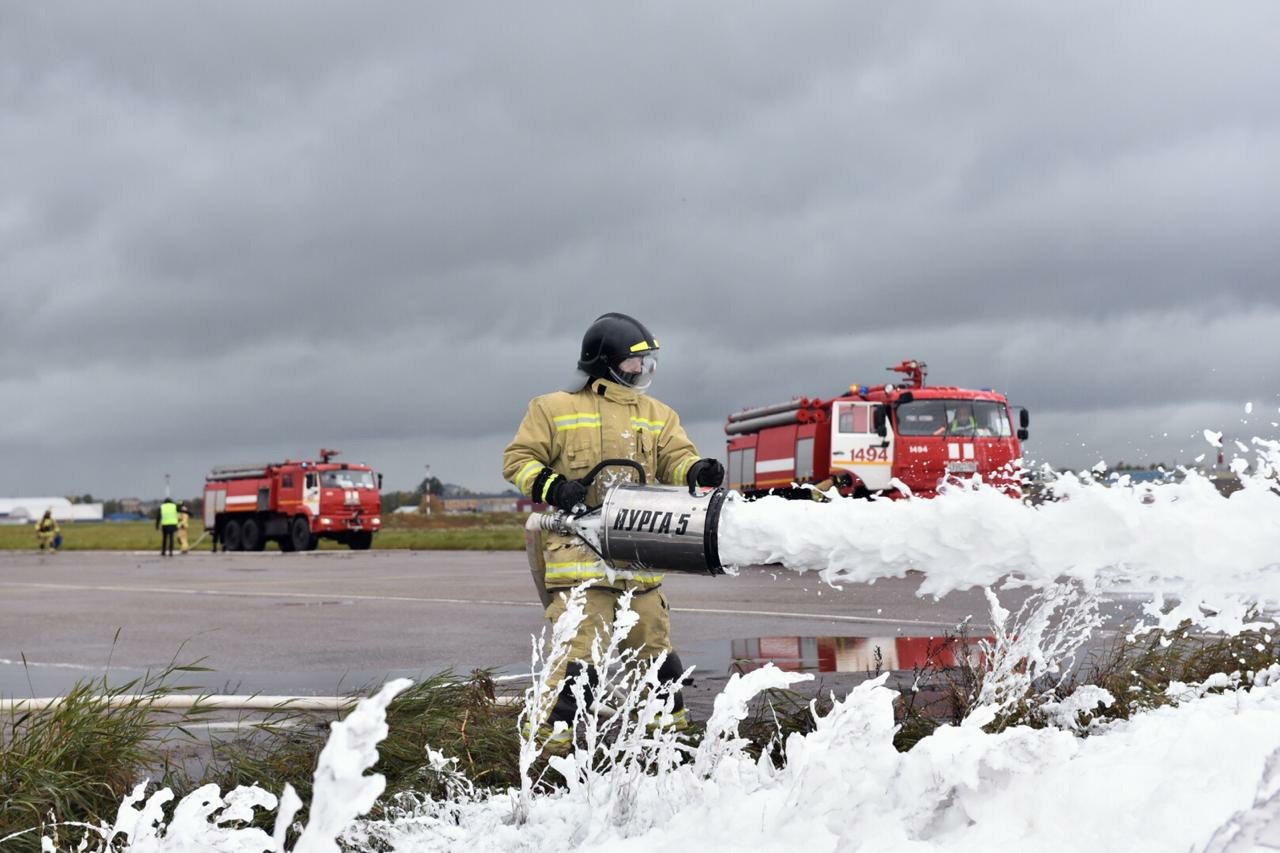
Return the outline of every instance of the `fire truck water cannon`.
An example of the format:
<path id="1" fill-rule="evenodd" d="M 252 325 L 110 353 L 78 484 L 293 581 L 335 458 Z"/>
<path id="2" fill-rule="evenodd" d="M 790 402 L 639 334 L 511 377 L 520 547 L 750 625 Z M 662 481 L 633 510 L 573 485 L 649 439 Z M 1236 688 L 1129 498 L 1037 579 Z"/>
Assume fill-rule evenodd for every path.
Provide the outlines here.
<path id="1" fill-rule="evenodd" d="M 885 369 L 889 371 L 902 373 L 909 379 L 911 388 L 924 388 L 929 366 L 925 363 L 914 360 L 904 360 L 897 365 Z"/>
<path id="2" fill-rule="evenodd" d="M 532 513 L 526 523 L 526 549 L 534 582 L 545 607 L 551 601 L 545 586 L 545 567 L 541 539 L 543 530 L 575 537 L 612 568 L 622 571 L 651 570 L 715 576 L 724 573 L 718 549 L 718 531 L 721 511 L 729 491 L 723 488 L 691 491 L 683 487 L 647 484 L 643 468 L 633 460 L 613 459 L 603 461 L 578 481 L 589 488 L 598 474 L 607 467 L 627 467 L 637 471 L 639 483 L 619 482 L 607 488 L 598 507 L 581 507 L 579 512 Z"/>

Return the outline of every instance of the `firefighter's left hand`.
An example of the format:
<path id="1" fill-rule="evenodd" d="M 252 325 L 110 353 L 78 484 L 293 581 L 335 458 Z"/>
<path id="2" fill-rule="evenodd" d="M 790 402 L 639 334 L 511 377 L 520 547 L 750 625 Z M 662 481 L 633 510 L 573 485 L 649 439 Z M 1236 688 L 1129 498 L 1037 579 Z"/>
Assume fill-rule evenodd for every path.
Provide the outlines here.
<path id="1" fill-rule="evenodd" d="M 694 493 L 696 486 L 717 487 L 723 483 L 724 477 L 724 467 L 717 459 L 709 458 L 701 458 L 689 468 L 685 479 L 692 495 Z"/>

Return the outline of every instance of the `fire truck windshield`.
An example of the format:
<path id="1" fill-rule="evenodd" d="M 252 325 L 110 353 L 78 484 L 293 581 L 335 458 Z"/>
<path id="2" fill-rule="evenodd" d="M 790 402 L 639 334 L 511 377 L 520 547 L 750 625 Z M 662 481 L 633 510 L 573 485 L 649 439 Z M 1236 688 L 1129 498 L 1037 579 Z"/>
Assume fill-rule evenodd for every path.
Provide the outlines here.
<path id="1" fill-rule="evenodd" d="M 372 472 L 364 470 L 348 470 L 339 470 L 321 471 L 321 478 L 322 486 L 326 488 L 374 488 L 374 482 Z"/>
<path id="2" fill-rule="evenodd" d="M 1005 405 L 994 401 L 973 400 L 930 399 L 914 401 L 897 406 L 897 433 L 904 436 L 956 436 L 1009 437 L 1012 432 Z"/>

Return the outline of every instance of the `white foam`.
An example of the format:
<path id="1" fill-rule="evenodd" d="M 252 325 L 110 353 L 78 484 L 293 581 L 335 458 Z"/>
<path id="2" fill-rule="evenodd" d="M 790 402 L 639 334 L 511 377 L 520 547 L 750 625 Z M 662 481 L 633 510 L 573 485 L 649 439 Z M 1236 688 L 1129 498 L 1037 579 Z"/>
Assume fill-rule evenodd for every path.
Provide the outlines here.
<path id="1" fill-rule="evenodd" d="M 730 501 L 721 513 L 720 552 L 723 561 L 737 565 L 777 563 L 795 572 L 813 572 L 829 583 L 866 582 L 923 571 L 921 594 L 941 595 L 962 588 L 994 585 L 1008 576 L 1041 588 L 1062 579 L 1074 579 L 1090 589 L 1150 593 L 1183 601 L 1177 617 L 1191 616 L 1209 628 L 1238 631 L 1251 604 L 1273 609 L 1280 604 L 1280 503 L 1271 478 L 1273 447 L 1262 446 L 1257 473 L 1241 477 L 1243 488 L 1226 498 L 1207 477 L 1191 470 L 1178 482 L 1136 484 L 1123 475 L 1109 482 L 1065 474 L 1050 485 L 1055 499 L 1033 507 L 985 484 L 951 487 L 937 499 L 812 502 L 769 497 L 752 502 Z"/>

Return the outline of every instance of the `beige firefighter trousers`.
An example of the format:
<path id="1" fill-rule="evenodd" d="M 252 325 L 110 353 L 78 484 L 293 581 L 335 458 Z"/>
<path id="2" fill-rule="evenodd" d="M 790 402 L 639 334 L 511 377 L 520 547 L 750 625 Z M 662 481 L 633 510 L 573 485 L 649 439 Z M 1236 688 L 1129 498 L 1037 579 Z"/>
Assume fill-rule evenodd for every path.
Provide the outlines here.
<path id="1" fill-rule="evenodd" d="M 622 591 L 604 588 L 587 588 L 584 601 L 585 617 L 571 643 L 566 656 L 548 680 L 549 695 L 554 701 L 564 677 L 567 664 L 571 661 L 591 662 L 591 646 L 598 635 L 605 644 L 610 639 Z M 623 649 L 636 649 L 641 660 L 655 657 L 664 651 L 671 652 L 669 604 L 659 587 L 645 592 L 638 592 L 632 597 L 631 608 L 640 618 L 620 645 Z M 553 625 L 565 611 L 568 589 L 551 590 L 551 603 L 544 612 Z"/>

